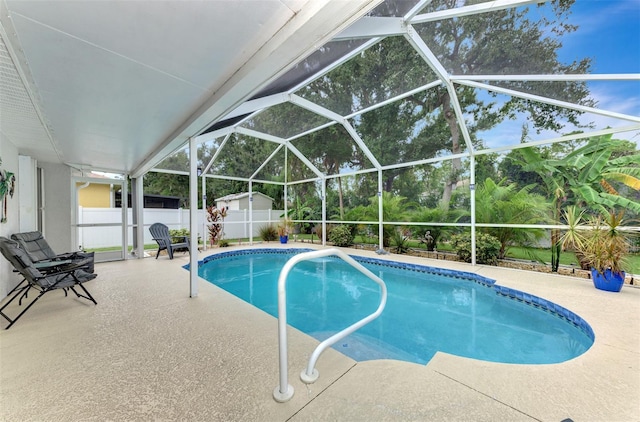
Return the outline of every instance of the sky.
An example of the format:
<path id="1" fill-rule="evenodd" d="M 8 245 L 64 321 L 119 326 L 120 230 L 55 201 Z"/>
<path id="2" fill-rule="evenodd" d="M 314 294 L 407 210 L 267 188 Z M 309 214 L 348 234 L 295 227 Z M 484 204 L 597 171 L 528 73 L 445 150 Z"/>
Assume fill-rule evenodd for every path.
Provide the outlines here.
<path id="1" fill-rule="evenodd" d="M 637 81 L 587 81 L 592 99 L 597 101 L 595 108 L 633 116 L 640 116 L 640 0 L 576 0 L 570 11 L 569 23 L 578 26 L 577 31 L 562 36 L 562 47 L 559 52 L 559 62 L 567 64 L 588 57 L 592 59 L 591 74 L 635 74 Z M 521 115 L 517 121 L 506 121 L 494 128 L 479 135 L 488 147 L 498 147 L 510 145 L 521 136 L 522 123 L 528 120 L 527 116 Z M 634 125 L 631 121 L 588 113 L 580 117 L 581 124 L 594 123 L 597 129 Z M 614 138 L 631 140 L 640 146 L 640 130 L 615 134 Z M 556 138 L 561 133 L 544 132 L 539 134 L 529 131 L 529 140 L 540 140 Z M 571 131 L 573 126 L 565 128 L 562 132 Z M 535 6 L 528 6 L 535 14 Z"/>
<path id="2" fill-rule="evenodd" d="M 572 9 L 571 22 L 579 26 L 576 32 L 564 37 L 560 58 L 564 61 L 576 60 L 580 57 L 592 57 L 592 74 L 613 73 L 640 74 L 640 0 L 577 0 Z M 589 84 L 593 96 L 598 102 L 598 108 L 609 110 L 640 117 L 640 81 L 622 81 L 620 82 L 594 82 Z M 615 137 L 633 140 L 640 144 L 640 134 L 629 132 Z"/>
<path id="3" fill-rule="evenodd" d="M 585 55 L 594 57 L 593 66 L 593 73 L 640 73 L 640 0 L 577 0 L 572 9 L 571 22 L 579 26 L 577 31 L 564 37 L 561 59 L 574 60 Z"/>

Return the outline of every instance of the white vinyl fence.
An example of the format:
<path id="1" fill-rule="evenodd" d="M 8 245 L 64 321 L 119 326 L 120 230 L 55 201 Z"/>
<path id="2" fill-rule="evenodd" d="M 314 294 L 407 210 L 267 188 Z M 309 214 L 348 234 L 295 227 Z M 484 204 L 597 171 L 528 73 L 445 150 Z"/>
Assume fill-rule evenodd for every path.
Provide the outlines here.
<path id="1" fill-rule="evenodd" d="M 189 229 L 189 209 L 153 209 L 144 209 L 144 244 L 154 243 L 148 228 L 153 223 L 160 222 L 166 225 L 171 229 Z M 78 231 L 78 244 L 81 248 L 88 249 L 111 247 L 119 247 L 122 243 L 122 233 L 120 227 L 80 227 Z M 227 211 L 227 216 L 222 223 L 223 225 L 224 239 L 250 238 L 250 219 L 249 210 Z M 93 224 L 116 223 L 121 222 L 122 210 L 118 208 L 96 208 L 78 207 L 79 224 Z M 280 210 L 253 210 L 253 238 L 258 237 L 260 228 L 268 224 L 278 224 L 284 211 Z M 204 224 L 209 224 L 206 220 L 206 213 L 202 210 L 198 210 L 198 236 L 209 243 L 208 230 Z M 133 235 L 133 228 L 128 227 L 129 247 L 132 243 Z M 129 225 L 132 221 L 132 210 L 128 209 L 128 216 Z"/>

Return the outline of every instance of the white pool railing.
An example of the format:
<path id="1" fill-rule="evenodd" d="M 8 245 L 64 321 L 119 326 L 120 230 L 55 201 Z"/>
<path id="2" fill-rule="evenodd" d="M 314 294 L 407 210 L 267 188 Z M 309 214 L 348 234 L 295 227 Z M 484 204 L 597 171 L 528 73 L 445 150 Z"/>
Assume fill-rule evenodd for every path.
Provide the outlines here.
<path id="1" fill-rule="evenodd" d="M 379 306 L 375 312 L 330 337 L 319 344 L 311 355 L 306 369 L 301 372 L 300 377 L 303 382 L 309 384 L 315 382 L 319 375 L 315 365 L 319 357 L 326 349 L 376 318 L 381 314 L 385 307 L 387 296 L 387 291 L 385 282 L 341 250 L 334 248 L 302 253 L 290 258 L 281 271 L 278 281 L 278 325 L 279 347 L 279 364 L 280 382 L 273 392 L 273 397 L 277 402 L 284 403 L 293 397 L 294 389 L 288 382 L 287 343 L 286 287 L 287 276 L 292 268 L 300 262 L 328 256 L 337 256 L 377 283 L 381 289 L 381 298 Z"/>

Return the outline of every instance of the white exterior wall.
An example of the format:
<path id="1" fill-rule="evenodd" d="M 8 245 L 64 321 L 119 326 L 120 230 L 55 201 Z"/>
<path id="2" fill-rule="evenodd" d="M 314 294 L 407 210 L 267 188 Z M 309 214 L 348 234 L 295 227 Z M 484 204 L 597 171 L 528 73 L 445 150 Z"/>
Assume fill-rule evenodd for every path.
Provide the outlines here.
<path id="1" fill-rule="evenodd" d="M 16 174 L 16 189 L 13 198 L 9 197 L 7 204 L 7 221 L 0 224 L 0 236 L 10 238 L 11 234 L 18 232 L 20 227 L 19 200 L 21 194 L 28 195 L 28 192 L 21 192 L 18 179 L 19 175 L 19 160 L 17 148 L 0 132 L 0 157 L 2 161 L 0 169 Z M 12 271 L 13 267 L 9 262 L 0 255 L 0 297 L 5 297 L 11 289 L 21 281 L 20 277 Z"/>
<path id="2" fill-rule="evenodd" d="M 44 163 L 40 162 L 38 166 L 44 170 L 44 185 L 43 189 L 45 193 L 44 204 L 44 227 L 43 234 L 49 244 L 54 251 L 73 251 L 74 245 L 71 228 L 72 226 L 71 175 L 71 169 L 67 166 L 63 164 Z"/>
<path id="3" fill-rule="evenodd" d="M 19 155 L 19 173 L 17 176 L 17 188 L 23 193 L 19 197 L 20 232 L 37 231 L 37 216 L 38 212 L 37 205 L 37 161 L 29 156 L 25 156 Z"/>

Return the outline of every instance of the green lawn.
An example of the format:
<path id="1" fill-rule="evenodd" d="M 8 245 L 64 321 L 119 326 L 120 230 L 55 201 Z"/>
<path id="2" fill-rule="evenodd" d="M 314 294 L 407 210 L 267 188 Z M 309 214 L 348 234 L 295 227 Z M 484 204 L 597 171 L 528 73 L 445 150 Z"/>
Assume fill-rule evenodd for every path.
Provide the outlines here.
<path id="1" fill-rule="evenodd" d="M 506 254 L 508 258 L 520 259 L 541 262 L 550 263 L 551 259 L 551 252 L 547 249 L 511 247 Z M 636 274 L 640 274 L 640 254 L 630 254 L 626 259 L 627 263 L 625 267 L 628 273 Z M 560 259 L 560 265 L 573 265 L 580 266 L 574 252 L 562 252 Z M 443 251 L 453 252 L 452 246 L 447 243 L 439 243 L 436 250 Z M 415 240 L 409 240 L 409 246 L 413 248 L 424 249 L 425 247 Z M 360 236 L 356 236 L 355 243 L 374 243 L 369 239 L 364 239 Z"/>
<path id="2" fill-rule="evenodd" d="M 88 248 L 84 250 L 87 252 L 104 252 L 117 251 L 121 249 L 121 247 L 104 247 L 100 248 Z M 144 247 L 145 250 L 155 250 L 158 248 L 157 243 L 153 243 L 151 244 L 145 244 Z"/>

